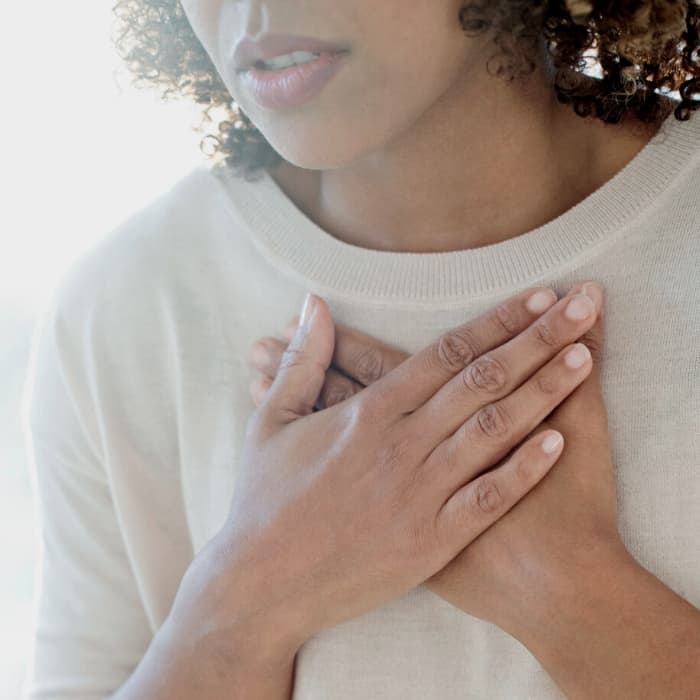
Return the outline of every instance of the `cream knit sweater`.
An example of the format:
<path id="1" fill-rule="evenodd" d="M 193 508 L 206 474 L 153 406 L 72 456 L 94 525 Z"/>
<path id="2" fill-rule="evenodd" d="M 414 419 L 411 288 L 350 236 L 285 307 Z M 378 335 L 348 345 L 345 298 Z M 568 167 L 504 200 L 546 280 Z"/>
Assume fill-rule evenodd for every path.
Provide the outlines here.
<path id="1" fill-rule="evenodd" d="M 621 535 L 633 556 L 674 590 L 700 608 L 700 115 L 685 123 L 669 116 L 663 128 L 628 165 L 581 203 L 541 227 L 494 245 L 448 253 L 398 253 L 354 247 L 331 236 L 306 217 L 267 174 L 258 182 L 218 176 L 201 166 L 96 243 L 66 272 L 36 328 L 23 408 L 42 530 L 41 566 L 33 661 L 25 688 L 30 700 L 98 700 L 118 688 L 135 667 L 170 608 L 182 575 L 194 556 L 222 525 L 233 492 L 246 421 L 254 406 L 247 390 L 252 374 L 244 360 L 251 342 L 264 335 L 278 335 L 310 289 L 328 300 L 334 318 L 412 352 L 526 286 L 545 284 L 564 295 L 577 280 L 598 279 L 606 289 L 606 330 L 602 374 L 617 479 Z M 495 626 L 463 613 L 420 585 L 401 598 L 311 638 L 298 653 L 294 700 L 544 700 L 563 697 L 529 650 Z"/>

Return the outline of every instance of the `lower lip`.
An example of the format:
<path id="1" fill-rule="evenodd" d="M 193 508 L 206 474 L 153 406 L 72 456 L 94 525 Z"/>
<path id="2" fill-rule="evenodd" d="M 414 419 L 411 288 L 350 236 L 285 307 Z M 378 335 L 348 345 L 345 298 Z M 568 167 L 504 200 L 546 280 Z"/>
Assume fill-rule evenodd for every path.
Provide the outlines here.
<path id="1" fill-rule="evenodd" d="M 255 100 L 263 107 L 273 109 L 295 106 L 307 102 L 318 94 L 326 83 L 333 77 L 344 63 L 349 52 L 332 53 L 323 51 L 317 59 L 301 64 L 278 70 L 268 70 L 252 67 L 242 72 L 242 78 Z"/>

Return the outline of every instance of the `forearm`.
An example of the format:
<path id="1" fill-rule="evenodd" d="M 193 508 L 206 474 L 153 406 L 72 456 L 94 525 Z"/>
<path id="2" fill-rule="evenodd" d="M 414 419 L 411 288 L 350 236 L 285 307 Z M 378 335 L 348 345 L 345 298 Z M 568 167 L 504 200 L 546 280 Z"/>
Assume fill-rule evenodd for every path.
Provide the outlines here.
<path id="1" fill-rule="evenodd" d="M 670 589 L 626 553 L 615 552 L 610 559 L 576 573 L 564 585 L 549 587 L 549 595 L 541 597 L 513 627 L 511 633 L 531 651 L 566 695 L 573 699 L 615 699 L 664 698 L 668 700 L 696 697 L 700 686 L 700 611 Z"/>
<path id="2" fill-rule="evenodd" d="M 295 649 L 267 649 L 259 634 L 253 629 L 242 630 L 228 638 L 226 647 L 213 643 L 207 649 L 202 642 L 190 648 L 179 632 L 170 628 L 167 621 L 159 630 L 141 661 L 127 681 L 111 696 L 110 700 L 213 700 L 291 700 L 293 688 Z M 254 640 L 261 642 L 259 647 Z"/>

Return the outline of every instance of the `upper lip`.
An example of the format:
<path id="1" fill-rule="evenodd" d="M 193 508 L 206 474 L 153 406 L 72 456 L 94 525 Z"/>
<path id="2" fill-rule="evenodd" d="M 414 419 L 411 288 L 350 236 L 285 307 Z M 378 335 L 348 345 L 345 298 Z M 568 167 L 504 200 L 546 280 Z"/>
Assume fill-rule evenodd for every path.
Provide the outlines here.
<path id="1" fill-rule="evenodd" d="M 245 35 L 236 45 L 233 57 L 236 69 L 240 71 L 247 69 L 259 60 L 267 60 L 277 56 L 296 51 L 310 51 L 314 52 L 329 51 L 340 52 L 349 50 L 349 47 L 309 37 L 285 34 L 264 33 L 255 39 Z"/>

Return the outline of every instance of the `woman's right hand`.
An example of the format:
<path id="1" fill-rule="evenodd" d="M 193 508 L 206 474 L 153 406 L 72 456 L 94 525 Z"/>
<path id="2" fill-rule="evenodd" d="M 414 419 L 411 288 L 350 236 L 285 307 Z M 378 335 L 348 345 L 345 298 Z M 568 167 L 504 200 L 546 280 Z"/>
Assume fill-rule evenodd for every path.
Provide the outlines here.
<path id="1" fill-rule="evenodd" d="M 552 290 L 532 288 L 515 295 L 475 319 L 446 334 L 349 399 L 321 411 L 312 412 L 334 350 L 334 324 L 325 301 L 313 295 L 265 399 L 249 420 L 230 511 L 223 527 L 193 561 L 180 586 L 169 618 L 189 635 L 226 640 L 227 631 L 247 626 L 257 630 L 259 649 L 296 648 L 319 630 L 353 618 L 407 592 L 439 570 L 532 489 L 559 457 L 561 444 L 550 455 L 541 450 L 544 439 L 555 431 L 540 433 L 517 445 L 589 375 L 592 365 L 589 352 L 579 368 L 569 368 L 564 361 L 574 342 L 594 325 L 597 310 L 590 299 L 581 294 L 558 301 Z M 538 290 L 550 293 L 549 310 L 530 312 L 525 303 Z M 567 319 L 565 309 L 571 304 L 590 313 Z"/>

